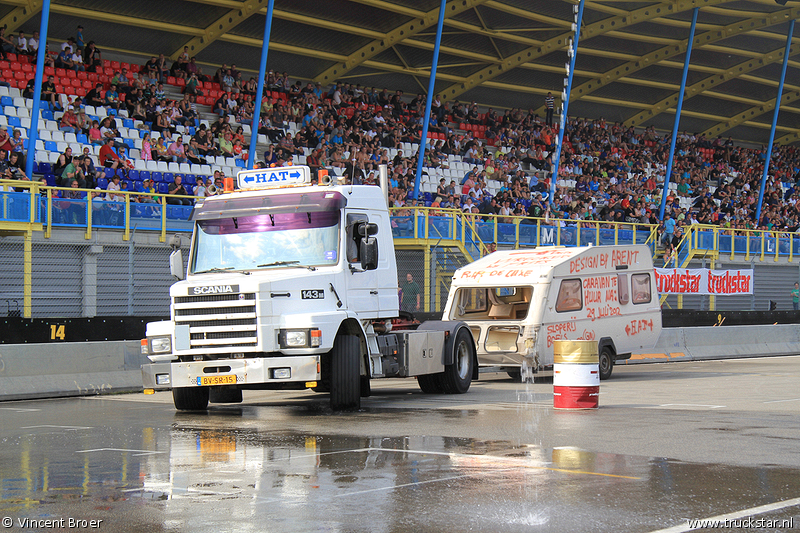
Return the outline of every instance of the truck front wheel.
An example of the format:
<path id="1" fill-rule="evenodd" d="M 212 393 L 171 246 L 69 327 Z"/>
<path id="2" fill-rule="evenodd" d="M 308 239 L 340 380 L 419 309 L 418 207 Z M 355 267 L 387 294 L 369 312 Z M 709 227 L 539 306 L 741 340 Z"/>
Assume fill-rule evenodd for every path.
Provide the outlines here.
<path id="1" fill-rule="evenodd" d="M 359 338 L 352 335 L 337 335 L 332 349 L 329 354 L 330 360 L 330 405 L 333 410 L 360 409 L 361 386 L 359 356 Z"/>
<path id="2" fill-rule="evenodd" d="M 444 372 L 440 376 L 441 380 L 440 382 L 445 393 L 450 394 L 462 394 L 467 392 L 470 386 L 473 372 L 473 368 L 475 357 L 474 351 L 475 346 L 470 334 L 466 328 L 459 329 L 453 344 L 453 364 L 445 366 Z"/>
<path id="3" fill-rule="evenodd" d="M 192 411 L 199 411 L 206 410 L 209 402 L 209 387 L 177 387 L 172 389 L 174 405 L 177 410 Z"/>
<path id="4" fill-rule="evenodd" d="M 609 379 L 612 373 L 613 369 L 614 359 L 614 355 L 609 347 L 605 347 L 600 350 L 599 359 L 599 375 L 601 380 Z"/>

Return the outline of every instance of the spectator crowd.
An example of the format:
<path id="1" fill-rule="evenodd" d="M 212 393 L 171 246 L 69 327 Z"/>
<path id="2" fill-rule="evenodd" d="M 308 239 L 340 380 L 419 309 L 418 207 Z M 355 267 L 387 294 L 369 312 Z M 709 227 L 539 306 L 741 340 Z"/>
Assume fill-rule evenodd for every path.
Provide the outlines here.
<path id="1" fill-rule="evenodd" d="M 99 122 L 88 118 L 84 106 L 105 107 L 111 115 L 124 111 L 145 129 L 139 157 L 144 160 L 203 164 L 207 155 L 246 160 L 248 141 L 242 125 L 251 122 L 258 104 L 261 117 L 256 131 L 269 140 L 257 164 L 280 167 L 300 155 L 311 169 L 331 168 L 355 183 L 375 183 L 379 164 L 389 165 L 389 206 L 407 209 L 417 206 L 460 210 L 480 218 L 511 222 L 517 217 L 550 217 L 566 225 L 587 222 L 603 226 L 618 222 L 658 225 L 662 243 L 668 246 L 680 239 L 682 226 L 708 223 L 730 229 L 800 231 L 799 206 L 800 151 L 792 145 L 774 147 L 760 219 L 755 217 L 766 150 L 737 146 L 730 137 L 711 139 L 686 132 L 678 136 L 673 176 L 664 219 L 658 218 L 669 147 L 669 135 L 657 133 L 652 127 L 637 129 L 599 119 L 571 117 L 567 120 L 558 176 L 551 176 L 557 132 L 552 125 L 552 95 L 542 101 L 548 111 L 546 119 L 520 109 L 481 111 L 475 102 L 444 101 L 434 95 L 428 130 L 434 134 L 424 150 L 413 153 L 402 147 L 420 143 L 426 101 L 423 93 L 408 98 L 403 92 L 338 82 L 328 87 L 289 78 L 287 73 L 268 71 L 265 80 L 265 97 L 256 103 L 256 78 L 246 79 L 234 64 L 222 66 L 211 75 L 205 75 L 187 49 L 173 62 L 163 56 L 152 57 L 134 72 L 123 67 L 105 82 L 99 81 L 81 98 L 63 103 L 50 76 L 42 86 L 42 99 L 58 112 L 61 131 L 85 135 L 89 145 L 101 146 L 98 164 L 123 174 L 134 167 L 125 144 L 120 142 L 118 118 L 109 116 Z M 60 45 L 58 52 L 47 56 L 46 65 L 90 73 L 102 68 L 101 53 L 92 41 L 85 45 L 81 26 L 76 36 Z M 53 166 L 60 187 L 97 188 L 106 170 L 95 167 L 89 153 L 74 155 L 67 149 Z M 471 170 L 455 179 L 441 179 L 435 193 L 414 197 L 415 171 L 420 155 L 427 169 L 446 168 L 455 160 L 470 164 Z M 21 135 L 0 130 L 0 172 L 7 178 L 25 179 Z M 203 197 L 211 184 L 221 188 L 223 175 L 218 172 L 210 179 L 199 178 L 195 187 L 186 188 L 177 175 L 168 191 L 186 198 L 170 198 L 170 203 L 191 204 L 190 194 Z M 35 54 L 39 36 L 8 38 L 0 27 L 0 48 L 5 59 L 10 54 Z M 156 191 L 152 180 L 136 181 L 137 202 L 150 203 Z M 208 126 L 200 123 L 201 105 L 208 105 L 218 118 Z M 169 81 L 183 91 L 180 100 L 169 99 L 164 87 Z M 112 200 L 120 179 L 110 179 L 106 199 Z M 221 89 L 213 101 L 209 101 L 207 81 Z M 23 95 L 32 96 L 32 79 Z M 551 179 L 557 180 L 554 194 Z"/>

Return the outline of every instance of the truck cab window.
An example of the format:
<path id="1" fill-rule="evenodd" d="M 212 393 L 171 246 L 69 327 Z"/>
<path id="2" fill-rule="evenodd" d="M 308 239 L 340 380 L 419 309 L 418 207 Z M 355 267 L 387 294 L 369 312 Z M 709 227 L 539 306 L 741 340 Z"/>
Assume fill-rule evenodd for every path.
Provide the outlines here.
<path id="1" fill-rule="evenodd" d="M 346 239 L 346 255 L 348 262 L 353 263 L 361 262 L 360 261 L 359 253 L 361 237 L 356 230 L 358 222 L 367 222 L 368 218 L 366 214 L 349 213 L 351 214 L 347 214 L 346 223 L 347 238 Z"/>
<path id="2" fill-rule="evenodd" d="M 636 274 L 631 276 L 633 298 L 632 300 L 634 304 L 643 304 L 650 303 L 651 299 L 651 281 L 650 274 Z"/>
<path id="3" fill-rule="evenodd" d="M 577 311 L 582 308 L 582 284 L 580 279 L 567 279 L 561 281 L 555 307 L 556 312 L 562 312 Z"/>

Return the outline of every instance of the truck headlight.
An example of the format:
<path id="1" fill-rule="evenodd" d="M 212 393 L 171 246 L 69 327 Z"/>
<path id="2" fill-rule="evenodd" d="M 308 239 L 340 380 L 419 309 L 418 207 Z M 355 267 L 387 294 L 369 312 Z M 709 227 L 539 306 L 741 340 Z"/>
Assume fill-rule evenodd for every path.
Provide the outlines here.
<path id="1" fill-rule="evenodd" d="M 293 348 L 316 347 L 321 346 L 321 330 L 314 328 L 312 329 L 280 329 L 278 339 L 281 348 Z"/>
<path id="2" fill-rule="evenodd" d="M 166 336 L 167 337 L 154 337 L 149 340 L 149 352 L 154 354 L 163 353 L 171 353 L 171 341 L 170 337 Z"/>

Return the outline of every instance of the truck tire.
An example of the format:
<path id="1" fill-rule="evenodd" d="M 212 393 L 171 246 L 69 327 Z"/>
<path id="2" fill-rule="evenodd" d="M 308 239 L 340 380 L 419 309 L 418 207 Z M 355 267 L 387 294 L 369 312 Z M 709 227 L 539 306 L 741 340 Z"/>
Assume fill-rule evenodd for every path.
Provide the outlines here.
<path id="1" fill-rule="evenodd" d="M 174 405 L 177 410 L 188 411 L 201 411 L 207 409 L 209 400 L 209 387 L 177 387 L 172 389 Z"/>
<path id="2" fill-rule="evenodd" d="M 506 372 L 509 377 L 514 381 L 518 383 L 522 381 L 522 377 L 521 370 L 516 370 L 514 371 L 508 371 Z"/>
<path id="3" fill-rule="evenodd" d="M 329 354 L 330 362 L 330 405 L 333 410 L 346 410 L 359 409 L 361 388 L 360 377 L 359 350 L 359 338 L 352 335 L 337 335 L 332 349 Z"/>
<path id="4" fill-rule="evenodd" d="M 432 394 L 439 394 L 444 392 L 441 383 L 441 374 L 430 374 L 426 375 L 421 375 L 417 377 L 418 384 L 423 393 Z"/>
<path id="5" fill-rule="evenodd" d="M 475 357 L 475 345 L 468 330 L 464 328 L 460 328 L 457 333 L 453 345 L 453 364 L 445 366 L 444 372 L 440 374 L 440 382 L 444 392 L 448 394 L 461 394 L 466 393 L 469 389 L 473 373 L 473 368 Z"/>
<path id="6" fill-rule="evenodd" d="M 601 349 L 599 355 L 599 375 L 601 380 L 609 379 L 613 371 L 614 355 L 610 348 L 606 346 Z"/>
<path id="7" fill-rule="evenodd" d="M 360 376 L 360 397 L 367 397 L 371 396 L 371 391 L 370 376 Z"/>
<path id="8" fill-rule="evenodd" d="M 224 388 L 212 387 L 209 393 L 209 403 L 241 403 L 243 399 L 242 396 L 242 390 L 240 389 Z"/>

